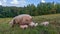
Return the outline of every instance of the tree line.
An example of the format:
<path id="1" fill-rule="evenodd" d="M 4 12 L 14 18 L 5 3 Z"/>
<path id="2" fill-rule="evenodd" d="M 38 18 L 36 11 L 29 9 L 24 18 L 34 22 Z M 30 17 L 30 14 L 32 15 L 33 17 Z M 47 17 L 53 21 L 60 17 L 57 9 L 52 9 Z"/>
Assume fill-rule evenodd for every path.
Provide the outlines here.
<path id="1" fill-rule="evenodd" d="M 36 7 L 34 4 L 30 4 L 26 6 L 22 7 L 18 7 L 12 6 L 8 7 L 10 6 L 5 6 L 5 7 L 0 5 L 0 17 L 12 17 L 22 14 L 29 14 L 33 16 L 36 16 L 49 14 L 55 14 L 60 13 L 60 4 L 58 3 L 55 4 L 54 2 L 50 3 L 39 3 Z"/>

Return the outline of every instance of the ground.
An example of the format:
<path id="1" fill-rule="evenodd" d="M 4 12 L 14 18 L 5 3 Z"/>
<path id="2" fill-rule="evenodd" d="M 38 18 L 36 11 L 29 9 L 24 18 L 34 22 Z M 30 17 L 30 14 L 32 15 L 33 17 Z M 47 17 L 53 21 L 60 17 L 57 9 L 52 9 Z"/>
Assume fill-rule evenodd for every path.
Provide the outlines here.
<path id="1" fill-rule="evenodd" d="M 10 22 L 12 18 L 0 18 L 0 34 L 60 34 L 60 14 L 50 14 L 52 15 L 48 15 L 36 16 L 31 16 L 33 17 L 33 21 L 39 23 L 46 21 L 50 22 L 49 23 L 49 25 L 47 26 L 40 26 L 40 25 L 36 27 L 32 28 L 28 28 L 24 30 L 20 28 L 19 29 L 19 25 L 18 27 L 17 25 L 13 28 L 10 27 L 9 22 Z"/>

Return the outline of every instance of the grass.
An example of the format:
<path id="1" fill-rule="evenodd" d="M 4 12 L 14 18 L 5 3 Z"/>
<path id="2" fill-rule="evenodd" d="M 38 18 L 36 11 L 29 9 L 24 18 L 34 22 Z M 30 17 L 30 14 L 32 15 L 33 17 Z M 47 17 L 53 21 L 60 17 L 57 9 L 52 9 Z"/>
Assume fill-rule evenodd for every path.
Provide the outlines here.
<path id="1" fill-rule="evenodd" d="M 45 26 L 39 26 L 32 28 L 28 28 L 24 30 L 20 28 L 17 26 L 16 26 L 13 28 L 10 27 L 9 23 L 12 18 L 0 18 L 0 34 L 60 34 L 60 14 L 54 14 L 50 15 L 46 15 L 38 16 L 33 16 L 33 21 L 39 23 L 46 21 L 49 21 L 50 23 L 47 27 Z"/>

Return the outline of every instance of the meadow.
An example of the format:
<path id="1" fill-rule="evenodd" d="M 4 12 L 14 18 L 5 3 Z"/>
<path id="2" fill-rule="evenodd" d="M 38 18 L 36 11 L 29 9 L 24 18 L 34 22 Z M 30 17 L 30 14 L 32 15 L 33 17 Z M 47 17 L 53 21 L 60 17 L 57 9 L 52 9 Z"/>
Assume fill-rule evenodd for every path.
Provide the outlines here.
<path id="1" fill-rule="evenodd" d="M 48 21 L 49 23 L 49 25 L 47 26 L 40 26 L 40 25 L 36 27 L 32 28 L 28 28 L 24 30 L 25 29 L 18 28 L 20 27 L 16 25 L 15 27 L 11 28 L 9 24 L 9 22 L 10 22 L 12 18 L 0 18 L 0 34 L 60 34 L 60 14 L 50 14 L 52 15 L 47 15 L 35 16 L 31 16 L 33 17 L 33 21 L 37 23 L 41 23 L 45 21 Z"/>

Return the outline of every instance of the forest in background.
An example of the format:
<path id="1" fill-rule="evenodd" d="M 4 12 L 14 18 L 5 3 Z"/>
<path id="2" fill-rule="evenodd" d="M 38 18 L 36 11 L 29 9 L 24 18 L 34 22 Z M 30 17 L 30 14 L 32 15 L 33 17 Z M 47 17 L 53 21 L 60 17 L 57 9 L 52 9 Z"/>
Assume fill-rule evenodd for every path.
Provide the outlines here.
<path id="1" fill-rule="evenodd" d="M 10 6 L 1 6 L 0 4 L 0 18 L 11 17 L 12 17 L 22 14 L 28 14 L 32 16 L 37 16 L 50 14 L 56 14 L 60 13 L 60 3 L 56 3 L 56 5 L 53 1 L 52 3 L 39 3 L 36 7 L 34 4 L 30 4 L 26 6 L 22 7 L 18 7 L 12 6 L 8 7 Z"/>

